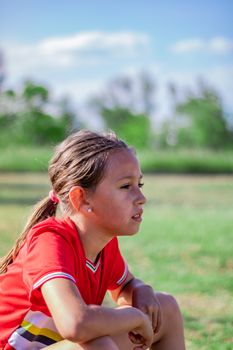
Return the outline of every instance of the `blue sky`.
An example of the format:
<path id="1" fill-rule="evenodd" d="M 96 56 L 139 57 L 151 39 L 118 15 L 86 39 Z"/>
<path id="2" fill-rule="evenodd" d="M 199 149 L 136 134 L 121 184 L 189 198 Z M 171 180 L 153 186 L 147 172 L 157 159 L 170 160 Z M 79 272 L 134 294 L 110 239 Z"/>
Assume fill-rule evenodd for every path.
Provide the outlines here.
<path id="1" fill-rule="evenodd" d="M 0 47 L 4 56 L 4 70 L 6 74 L 5 85 L 14 87 L 19 86 L 26 77 L 47 85 L 55 96 L 68 95 L 77 104 L 83 104 L 89 96 L 104 89 L 108 81 L 120 75 L 136 76 L 142 70 L 148 71 L 157 83 L 156 101 L 159 115 L 166 114 L 168 101 L 166 93 L 166 86 L 169 81 L 175 81 L 181 92 L 186 88 L 196 89 L 197 79 L 201 76 L 218 90 L 226 110 L 233 113 L 233 0 L 197 0 L 169 0 L 133 0 L 112 2 L 103 0 L 82 1 L 66 0 L 39 0 L 2 0 L 0 18 Z"/>

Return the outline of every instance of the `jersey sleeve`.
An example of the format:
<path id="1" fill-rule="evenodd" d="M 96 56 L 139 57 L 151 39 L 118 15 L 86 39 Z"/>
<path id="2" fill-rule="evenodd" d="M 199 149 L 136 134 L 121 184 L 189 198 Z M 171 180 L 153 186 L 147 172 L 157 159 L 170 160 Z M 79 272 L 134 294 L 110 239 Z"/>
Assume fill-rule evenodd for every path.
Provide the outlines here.
<path id="1" fill-rule="evenodd" d="M 65 237 L 55 232 L 44 232 L 39 234 L 34 235 L 28 242 L 25 263 L 23 269 L 23 276 L 24 282 L 29 291 L 30 298 L 37 295 L 42 285 L 49 280 L 56 278 L 65 278 L 70 280 L 76 284 L 74 267 L 75 266 L 73 249 L 71 244 L 65 239 Z"/>
<path id="2" fill-rule="evenodd" d="M 117 288 L 122 285 L 125 281 L 128 275 L 128 266 L 126 262 L 122 256 L 118 245 L 118 241 L 117 238 L 114 238 L 111 243 L 109 251 L 110 259 L 109 263 L 108 263 L 111 268 L 110 273 L 110 277 L 108 285 L 108 290 L 113 290 Z"/>

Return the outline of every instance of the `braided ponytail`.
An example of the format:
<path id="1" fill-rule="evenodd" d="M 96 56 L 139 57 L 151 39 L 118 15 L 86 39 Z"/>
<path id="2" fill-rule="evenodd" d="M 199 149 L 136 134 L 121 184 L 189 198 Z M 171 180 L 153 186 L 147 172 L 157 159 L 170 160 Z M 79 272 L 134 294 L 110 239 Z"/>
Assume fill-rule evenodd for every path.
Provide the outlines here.
<path id="1" fill-rule="evenodd" d="M 56 212 L 57 205 L 48 197 L 46 197 L 46 198 L 40 201 L 35 207 L 33 212 L 29 218 L 22 232 L 9 252 L 0 261 L 0 274 L 5 273 L 7 269 L 7 266 L 13 262 L 18 253 L 20 248 L 23 244 L 25 240 L 28 233 L 33 226 L 38 223 L 49 217 L 55 216 Z"/>

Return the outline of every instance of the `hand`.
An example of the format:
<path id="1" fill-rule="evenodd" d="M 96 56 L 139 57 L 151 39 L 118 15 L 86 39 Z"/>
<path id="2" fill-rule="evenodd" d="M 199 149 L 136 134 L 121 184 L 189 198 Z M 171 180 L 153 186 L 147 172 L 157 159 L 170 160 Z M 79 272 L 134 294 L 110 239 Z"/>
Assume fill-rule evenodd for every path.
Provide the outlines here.
<path id="1" fill-rule="evenodd" d="M 160 329 L 161 325 L 161 307 L 159 302 L 153 290 L 150 286 L 142 284 L 134 288 L 132 296 L 132 306 L 133 306 L 139 309 L 145 314 L 149 317 L 154 333 L 158 333 Z"/>
<path id="2" fill-rule="evenodd" d="M 153 341 L 153 329 L 152 329 L 150 320 L 146 314 L 142 313 L 142 324 L 138 327 L 128 333 L 130 341 L 135 344 L 137 344 L 137 345 L 134 349 L 134 350 L 143 349 L 148 349 L 151 345 Z"/>

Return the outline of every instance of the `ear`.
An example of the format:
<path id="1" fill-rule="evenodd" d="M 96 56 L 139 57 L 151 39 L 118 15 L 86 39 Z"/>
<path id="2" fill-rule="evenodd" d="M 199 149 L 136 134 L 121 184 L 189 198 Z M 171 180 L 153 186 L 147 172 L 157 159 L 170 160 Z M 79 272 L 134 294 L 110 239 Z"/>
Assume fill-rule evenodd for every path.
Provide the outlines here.
<path id="1" fill-rule="evenodd" d="M 84 206 L 88 206 L 87 198 L 86 197 L 86 193 L 84 189 L 80 186 L 75 186 L 71 188 L 69 192 L 69 198 L 71 203 L 73 207 L 76 211 L 80 211 L 80 209 Z"/>

